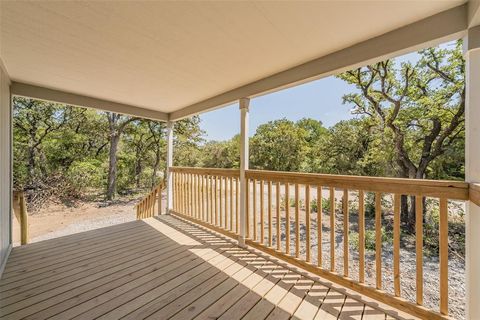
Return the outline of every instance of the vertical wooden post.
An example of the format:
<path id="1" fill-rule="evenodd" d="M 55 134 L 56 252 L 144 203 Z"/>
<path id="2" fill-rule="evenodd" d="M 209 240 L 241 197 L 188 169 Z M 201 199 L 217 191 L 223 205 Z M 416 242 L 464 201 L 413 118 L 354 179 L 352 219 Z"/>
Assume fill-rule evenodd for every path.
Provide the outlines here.
<path id="1" fill-rule="evenodd" d="M 28 231 L 28 216 L 25 197 L 23 191 L 19 193 L 19 202 L 20 216 L 21 236 L 21 244 L 24 245 L 28 243 L 29 236 Z"/>
<path id="2" fill-rule="evenodd" d="M 173 187 L 172 189 L 173 183 L 172 174 L 170 169 L 173 165 L 173 140 L 174 122 L 170 121 L 167 124 L 167 148 L 166 171 L 166 213 L 168 214 L 171 209 L 172 211 L 173 201 Z M 161 189 L 160 194 L 161 196 Z"/>

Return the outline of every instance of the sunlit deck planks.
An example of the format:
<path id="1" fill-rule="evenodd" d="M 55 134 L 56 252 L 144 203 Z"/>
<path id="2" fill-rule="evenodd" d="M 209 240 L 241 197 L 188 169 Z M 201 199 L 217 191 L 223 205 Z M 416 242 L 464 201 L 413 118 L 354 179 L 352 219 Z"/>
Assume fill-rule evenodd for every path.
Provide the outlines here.
<path id="1" fill-rule="evenodd" d="M 374 302 L 359 301 L 359 296 L 346 295 L 342 289 L 331 289 L 330 285 L 263 254 L 238 247 L 232 242 L 222 237 L 172 216 L 161 216 L 36 243 L 14 249 L 9 259 L 3 276 L 0 282 L 0 318 L 5 319 L 209 319 L 355 319 L 390 319 L 399 315 L 396 311 L 382 309 Z"/>

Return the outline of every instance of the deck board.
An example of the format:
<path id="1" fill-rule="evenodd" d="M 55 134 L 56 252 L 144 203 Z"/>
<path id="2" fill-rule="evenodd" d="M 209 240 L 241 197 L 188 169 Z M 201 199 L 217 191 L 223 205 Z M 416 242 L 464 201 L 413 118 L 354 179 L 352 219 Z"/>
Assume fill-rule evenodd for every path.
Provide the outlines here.
<path id="1" fill-rule="evenodd" d="M 176 217 L 168 215 L 118 225 L 31 244 L 13 249 L 0 282 L 0 319 L 202 319 L 375 319 L 393 318 L 398 313 L 394 310 L 381 308 L 365 300 L 359 301 L 359 295 L 352 297 L 331 287 L 329 283 L 303 273 L 262 253 L 238 247 L 233 241 Z"/>

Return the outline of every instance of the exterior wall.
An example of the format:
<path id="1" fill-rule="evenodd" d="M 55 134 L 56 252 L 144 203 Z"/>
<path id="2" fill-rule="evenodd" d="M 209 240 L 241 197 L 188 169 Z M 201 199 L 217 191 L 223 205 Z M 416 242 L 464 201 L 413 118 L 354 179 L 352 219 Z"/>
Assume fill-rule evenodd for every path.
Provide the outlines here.
<path id="1" fill-rule="evenodd" d="M 11 115 L 10 92 L 10 81 L 7 74 L 2 67 L 0 59 L 0 186 L 0 272 L 0 278 L 6 261 L 11 248 L 11 205 L 12 191 L 11 162 Z"/>

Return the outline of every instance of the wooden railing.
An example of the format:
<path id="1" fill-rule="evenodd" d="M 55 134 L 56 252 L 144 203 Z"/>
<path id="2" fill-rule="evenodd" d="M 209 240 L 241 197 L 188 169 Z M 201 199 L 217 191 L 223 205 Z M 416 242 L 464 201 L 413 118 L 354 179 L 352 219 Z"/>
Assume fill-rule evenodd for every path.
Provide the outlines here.
<path id="1" fill-rule="evenodd" d="M 137 220 L 148 218 L 156 215 L 160 215 L 162 212 L 162 191 L 166 185 L 162 181 L 159 185 L 152 189 L 152 191 L 147 195 L 135 206 L 136 216 Z"/>
<path id="2" fill-rule="evenodd" d="M 223 169 L 184 168 L 176 167 L 171 169 L 173 180 L 173 210 L 177 213 L 193 219 L 198 223 L 205 225 L 225 234 L 233 237 L 239 234 L 239 170 Z"/>
<path id="3" fill-rule="evenodd" d="M 469 187 L 467 183 L 461 182 L 331 175 L 247 170 L 246 244 L 266 252 L 316 274 L 419 317 L 434 319 L 448 318 L 448 218 L 450 201 L 469 200 Z M 172 167 L 174 200 L 173 212 L 181 216 L 233 237 L 239 234 L 238 188 L 239 170 L 183 168 Z M 424 203 L 425 199 L 433 199 L 439 212 L 439 308 L 434 310 L 423 307 L 423 247 Z M 401 277 L 406 275 L 401 272 L 400 242 L 403 227 L 401 223 L 401 198 L 404 194 L 415 198 L 416 297 L 414 302 L 406 299 L 402 294 Z M 374 230 L 375 246 L 375 278 L 373 282 L 366 282 L 366 203 L 367 195 L 374 214 L 370 228 Z M 385 247 L 383 236 L 386 207 L 391 205 L 393 214 L 392 249 L 393 262 L 382 257 L 382 251 Z M 393 287 L 390 294 L 382 280 L 386 267 L 393 273 Z M 354 231 L 358 234 L 357 249 L 352 250 L 350 234 Z"/>
<path id="4" fill-rule="evenodd" d="M 23 191 L 13 191 L 13 208 L 14 214 L 20 226 L 20 237 L 21 245 L 27 244 L 29 241 L 29 230 L 28 215 L 26 203 L 25 195 Z"/>

